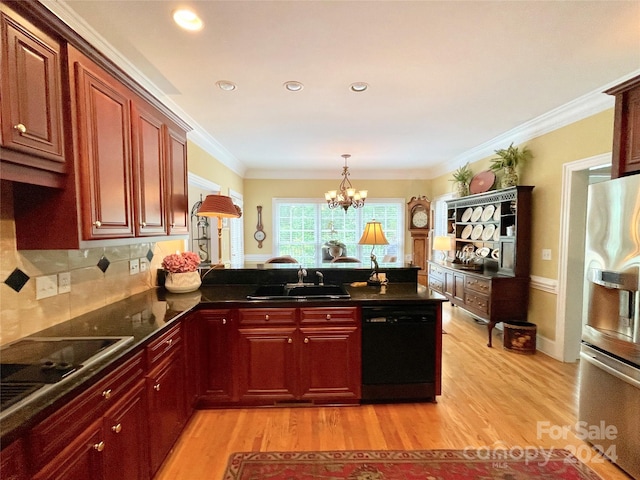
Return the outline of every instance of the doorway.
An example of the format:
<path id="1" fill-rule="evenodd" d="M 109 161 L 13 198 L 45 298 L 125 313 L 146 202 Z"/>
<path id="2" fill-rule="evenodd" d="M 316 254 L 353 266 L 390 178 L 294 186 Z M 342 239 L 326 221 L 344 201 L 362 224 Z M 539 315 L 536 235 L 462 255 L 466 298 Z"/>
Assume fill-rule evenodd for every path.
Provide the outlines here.
<path id="1" fill-rule="evenodd" d="M 568 163 L 563 166 L 558 277 L 558 292 L 556 312 L 556 337 L 554 357 L 566 362 L 575 362 L 579 358 L 581 335 L 583 323 L 584 251 L 586 224 L 587 188 L 589 184 L 611 179 L 611 152 L 577 161 Z"/>

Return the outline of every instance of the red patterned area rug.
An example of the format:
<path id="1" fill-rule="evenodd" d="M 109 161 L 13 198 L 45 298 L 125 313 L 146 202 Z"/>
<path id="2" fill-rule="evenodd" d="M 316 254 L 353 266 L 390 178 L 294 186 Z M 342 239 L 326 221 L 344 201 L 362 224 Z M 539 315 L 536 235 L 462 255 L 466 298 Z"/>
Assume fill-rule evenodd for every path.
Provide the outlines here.
<path id="1" fill-rule="evenodd" d="M 275 452 L 259 452 L 235 453 L 231 455 L 223 480 L 427 480 L 534 480 L 601 480 L 599 476 L 566 450 L 517 449 L 503 450 L 473 450 L 382 451 Z"/>

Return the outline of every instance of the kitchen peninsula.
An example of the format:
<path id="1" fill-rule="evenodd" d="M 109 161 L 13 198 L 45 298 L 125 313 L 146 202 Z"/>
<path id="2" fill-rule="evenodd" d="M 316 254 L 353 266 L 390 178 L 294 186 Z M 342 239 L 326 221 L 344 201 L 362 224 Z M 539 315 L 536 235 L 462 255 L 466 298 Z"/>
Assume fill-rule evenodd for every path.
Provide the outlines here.
<path id="1" fill-rule="evenodd" d="M 412 309 L 424 312 L 422 327 L 432 330 L 430 343 L 421 349 L 429 351 L 433 371 L 419 391 L 424 400 L 433 401 L 440 394 L 441 304 L 445 299 L 417 284 L 417 268 L 382 269 L 390 283 L 379 287 L 365 286 L 370 270 L 362 268 L 320 268 L 325 284 L 342 283 L 351 298 L 331 299 L 247 300 L 259 284 L 298 281 L 298 268 L 269 268 L 210 271 L 198 292 L 170 295 L 161 286 L 39 332 L 36 337 L 131 337 L 124 347 L 77 371 L 67 379 L 24 404 L 5 411 L 1 423 L 3 471 L 23 471 L 23 478 L 45 478 L 64 471 L 67 478 L 82 478 L 97 471 L 107 472 L 117 457 L 128 459 L 122 467 L 131 478 L 150 478 L 156 472 L 194 409 L 233 405 L 356 404 L 362 401 L 363 310 L 379 308 Z M 308 269 L 309 279 L 319 280 L 314 269 Z M 395 401 L 376 391 L 379 401 Z M 391 392 L 413 392 L 405 388 Z M 131 445 L 137 445 L 139 451 L 131 451 Z"/>

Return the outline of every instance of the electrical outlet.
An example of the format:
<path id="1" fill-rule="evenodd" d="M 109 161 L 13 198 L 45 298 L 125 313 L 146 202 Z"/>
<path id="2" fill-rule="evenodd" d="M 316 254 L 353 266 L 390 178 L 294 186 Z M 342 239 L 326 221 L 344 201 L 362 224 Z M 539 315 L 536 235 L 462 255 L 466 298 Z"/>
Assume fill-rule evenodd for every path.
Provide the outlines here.
<path id="1" fill-rule="evenodd" d="M 58 293 L 60 294 L 65 293 L 69 293 L 71 290 L 71 279 L 70 272 L 62 272 L 58 274 Z"/>
<path id="2" fill-rule="evenodd" d="M 551 249 L 542 249 L 542 260 L 551 260 L 552 256 Z"/>
<path id="3" fill-rule="evenodd" d="M 36 300 L 47 298 L 57 295 L 58 291 L 58 284 L 57 286 L 58 279 L 56 274 L 36 277 Z"/>
<path id="4" fill-rule="evenodd" d="M 130 271 L 130 275 L 135 275 L 139 273 L 140 269 L 140 264 L 139 259 L 129 260 Z"/>
<path id="5" fill-rule="evenodd" d="M 139 259 L 140 267 L 140 272 L 146 272 L 148 269 L 148 262 L 144 259 L 140 258 L 142 259 Z"/>

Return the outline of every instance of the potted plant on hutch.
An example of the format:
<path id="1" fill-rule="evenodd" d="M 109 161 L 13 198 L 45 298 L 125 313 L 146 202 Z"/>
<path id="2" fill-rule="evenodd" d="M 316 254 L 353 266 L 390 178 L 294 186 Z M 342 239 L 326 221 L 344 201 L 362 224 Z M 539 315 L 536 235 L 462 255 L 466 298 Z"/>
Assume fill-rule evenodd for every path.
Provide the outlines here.
<path id="1" fill-rule="evenodd" d="M 453 172 L 451 181 L 456 183 L 457 192 L 459 197 L 463 197 L 469 195 L 469 183 L 473 177 L 473 173 L 469 167 L 468 163 L 463 166 L 458 168 L 455 172 Z"/>
<path id="2" fill-rule="evenodd" d="M 518 184 L 518 175 L 516 171 L 517 166 L 532 158 L 532 153 L 526 146 L 521 150 L 512 143 L 508 148 L 495 150 L 497 157 L 493 158 L 490 168 L 493 172 L 498 172 L 502 171 L 501 188 L 507 188 Z"/>

